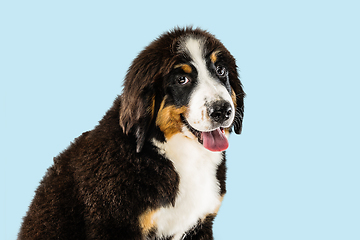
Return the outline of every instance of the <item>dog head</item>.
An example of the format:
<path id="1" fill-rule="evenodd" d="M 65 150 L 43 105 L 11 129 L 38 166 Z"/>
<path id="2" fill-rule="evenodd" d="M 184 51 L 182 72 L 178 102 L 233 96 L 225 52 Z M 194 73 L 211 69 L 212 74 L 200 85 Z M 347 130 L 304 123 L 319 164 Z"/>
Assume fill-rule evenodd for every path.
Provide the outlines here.
<path id="1" fill-rule="evenodd" d="M 185 137 L 196 140 L 210 151 L 224 151 L 228 146 L 227 135 L 233 127 L 236 134 L 241 134 L 244 106 L 243 101 L 245 94 L 238 76 L 236 63 L 234 58 L 218 39 L 209 33 L 199 29 L 185 28 L 187 29 L 176 29 L 161 36 L 142 51 L 133 62 L 129 69 L 124 82 L 123 94 L 121 95 L 120 124 L 126 134 L 133 134 L 137 142 L 137 152 L 140 152 L 147 139 L 156 138 L 161 141 L 169 139 L 175 134 L 181 133 Z"/>

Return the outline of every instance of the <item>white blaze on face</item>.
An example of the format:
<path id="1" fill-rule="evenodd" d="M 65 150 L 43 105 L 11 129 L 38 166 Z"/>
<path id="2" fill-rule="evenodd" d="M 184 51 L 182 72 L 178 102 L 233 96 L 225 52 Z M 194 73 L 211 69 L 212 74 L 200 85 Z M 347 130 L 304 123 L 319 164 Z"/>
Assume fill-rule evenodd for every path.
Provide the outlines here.
<path id="1" fill-rule="evenodd" d="M 219 80 L 214 78 L 210 73 L 207 67 L 205 58 L 204 57 L 204 40 L 192 37 L 188 37 L 184 42 L 182 47 L 189 55 L 192 60 L 192 62 L 198 73 L 197 85 L 194 89 L 190 98 L 189 105 L 189 110 L 185 117 L 189 124 L 195 129 L 202 132 L 211 131 L 221 126 L 215 124 L 209 117 L 207 107 L 213 102 L 220 100 L 224 100 L 230 103 L 232 108 L 232 112 L 228 120 L 223 123 L 221 127 L 229 127 L 234 119 L 234 114 L 235 110 L 233 102 L 229 93 L 225 86 L 221 84 Z"/>

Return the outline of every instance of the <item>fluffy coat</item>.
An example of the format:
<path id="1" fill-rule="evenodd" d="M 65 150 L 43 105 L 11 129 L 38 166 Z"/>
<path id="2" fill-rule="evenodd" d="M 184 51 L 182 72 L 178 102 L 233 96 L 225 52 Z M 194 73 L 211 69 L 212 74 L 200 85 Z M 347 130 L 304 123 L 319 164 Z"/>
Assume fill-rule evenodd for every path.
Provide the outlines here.
<path id="1" fill-rule="evenodd" d="M 184 232 L 177 235 L 159 234 L 155 216 L 161 216 L 160 210 L 175 208 L 179 197 L 180 182 L 184 182 L 174 159 L 170 159 L 169 144 L 176 145 L 176 135 L 185 126 L 180 117 L 182 113 L 179 109 L 188 104 L 188 100 L 179 100 L 175 98 L 176 93 L 172 93 L 167 82 L 175 66 L 184 56 L 178 50 L 179 43 L 186 36 L 194 36 L 203 39 L 208 52 L 215 50 L 222 51 L 222 56 L 228 67 L 228 77 L 236 110 L 234 121 L 225 132 L 230 133 L 233 127 L 236 133 L 241 133 L 244 93 L 239 79 L 234 59 L 222 44 L 211 33 L 198 29 L 187 28 L 173 30 L 163 35 L 152 43 L 134 60 L 125 78 L 123 93 L 116 98 L 112 107 L 94 129 L 84 133 L 79 137 L 63 152 L 54 158 L 54 164 L 48 170 L 40 184 L 22 224 L 18 239 L 23 240 L 57 239 L 76 240 L 100 239 L 104 240 L 117 239 L 141 240 L 150 239 L 213 239 L 212 224 L 217 211 L 210 212 L 198 218 L 196 223 Z M 226 191 L 225 181 L 226 173 L 225 152 L 218 152 L 213 159 L 219 159 L 215 166 L 213 176 L 217 190 L 216 197 L 220 203 Z M 166 105 L 178 110 L 168 111 L 159 117 L 161 111 Z M 211 153 L 205 149 L 206 154 L 199 155 L 202 161 L 207 161 Z M 195 148 L 203 148 L 196 139 L 193 144 L 197 144 Z M 169 128 L 173 129 L 171 133 L 166 133 Z M 186 73 L 191 71 L 183 67 Z"/>

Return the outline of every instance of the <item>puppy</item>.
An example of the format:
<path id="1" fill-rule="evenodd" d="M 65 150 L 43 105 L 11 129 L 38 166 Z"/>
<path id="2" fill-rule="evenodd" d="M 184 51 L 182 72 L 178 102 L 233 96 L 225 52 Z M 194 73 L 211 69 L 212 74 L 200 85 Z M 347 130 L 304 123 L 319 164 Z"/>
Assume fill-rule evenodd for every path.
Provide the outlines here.
<path id="1" fill-rule="evenodd" d="M 225 152 L 229 145 L 228 136 L 233 130 L 239 135 L 241 131 L 244 108 L 243 101 L 245 94 L 238 76 L 235 59 L 217 38 L 202 29 L 184 28 L 177 28 L 162 35 L 143 50 L 133 62 L 126 75 L 122 94 L 116 98 L 112 107 L 93 130 L 84 133 L 73 142 L 67 149 L 54 159 L 54 164 L 48 170 L 39 187 L 22 224 L 18 239 L 56 239 L 77 240 L 100 239 L 104 240 L 117 239 L 129 240 L 162 239 L 213 239 L 212 224 L 226 191 L 225 182 L 226 173 Z"/>

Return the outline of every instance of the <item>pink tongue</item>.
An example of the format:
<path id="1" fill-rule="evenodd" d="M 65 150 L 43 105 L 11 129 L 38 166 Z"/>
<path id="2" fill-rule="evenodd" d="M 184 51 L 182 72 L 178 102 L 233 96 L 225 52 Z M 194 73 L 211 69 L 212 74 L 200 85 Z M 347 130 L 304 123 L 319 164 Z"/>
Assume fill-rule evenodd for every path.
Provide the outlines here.
<path id="1" fill-rule="evenodd" d="M 211 151 L 223 151 L 227 149 L 229 145 L 228 141 L 223 131 L 219 128 L 218 128 L 213 131 L 209 132 L 202 132 L 203 146 L 207 149 Z"/>

